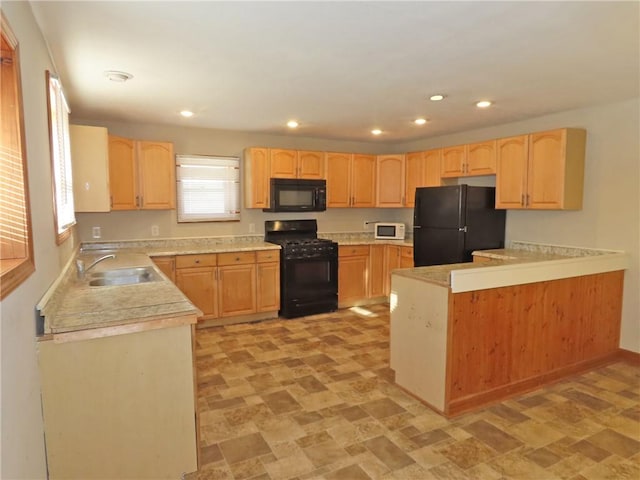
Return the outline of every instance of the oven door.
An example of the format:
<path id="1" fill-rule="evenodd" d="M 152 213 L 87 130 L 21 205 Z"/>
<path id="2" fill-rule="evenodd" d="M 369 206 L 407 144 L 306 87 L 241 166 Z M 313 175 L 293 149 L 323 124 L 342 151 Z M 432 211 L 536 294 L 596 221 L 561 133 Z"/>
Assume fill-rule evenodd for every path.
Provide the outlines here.
<path id="1" fill-rule="evenodd" d="M 337 309 L 338 269 L 338 263 L 337 256 L 329 257 L 324 256 L 315 258 L 286 259 L 281 264 L 281 316 L 290 317 L 333 311 Z"/>

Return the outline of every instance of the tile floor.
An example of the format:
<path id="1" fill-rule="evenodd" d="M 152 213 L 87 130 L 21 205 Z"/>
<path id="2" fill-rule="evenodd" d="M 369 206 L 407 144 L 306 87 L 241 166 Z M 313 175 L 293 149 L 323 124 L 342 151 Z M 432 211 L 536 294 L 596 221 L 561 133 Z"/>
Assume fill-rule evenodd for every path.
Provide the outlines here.
<path id="1" fill-rule="evenodd" d="M 198 401 L 201 439 L 201 470 L 186 477 L 201 480 L 221 479 L 254 480 L 299 479 L 355 480 L 378 479 L 531 479 L 614 480 L 640 478 L 640 368 L 619 362 L 449 421 L 394 386 L 389 363 L 389 318 L 387 305 L 369 307 L 374 316 L 360 316 L 349 310 L 292 320 L 277 320 L 199 330 L 197 336 Z"/>

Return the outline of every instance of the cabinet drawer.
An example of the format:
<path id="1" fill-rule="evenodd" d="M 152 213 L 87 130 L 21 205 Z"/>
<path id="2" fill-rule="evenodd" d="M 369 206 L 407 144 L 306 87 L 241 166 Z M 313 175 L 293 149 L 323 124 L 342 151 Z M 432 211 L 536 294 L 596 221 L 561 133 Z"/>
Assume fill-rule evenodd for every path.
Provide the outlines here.
<path id="1" fill-rule="evenodd" d="M 222 266 L 227 265 L 249 264 L 256 262 L 256 256 L 254 251 L 249 252 L 234 252 L 222 253 L 218 254 L 218 265 Z"/>
<path id="2" fill-rule="evenodd" d="M 265 251 L 257 251 L 256 253 L 257 263 L 261 263 L 274 262 L 279 261 L 280 257 L 280 250 L 267 250 Z"/>
<path id="3" fill-rule="evenodd" d="M 184 268 L 202 266 L 215 266 L 216 262 L 217 254 L 195 254 L 193 255 L 182 255 L 176 256 L 176 268 Z"/>
<path id="4" fill-rule="evenodd" d="M 350 246 L 339 246 L 339 257 L 356 256 L 363 256 L 361 255 L 368 256 L 369 254 L 369 245 L 354 245 Z"/>

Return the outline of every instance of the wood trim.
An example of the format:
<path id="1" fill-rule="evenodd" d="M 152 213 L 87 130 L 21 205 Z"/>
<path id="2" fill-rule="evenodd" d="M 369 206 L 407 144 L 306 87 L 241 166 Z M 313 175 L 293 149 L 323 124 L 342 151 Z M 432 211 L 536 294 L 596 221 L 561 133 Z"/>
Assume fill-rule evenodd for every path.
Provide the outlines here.
<path id="1" fill-rule="evenodd" d="M 0 11 L 1 34 L 4 40 L 13 50 L 13 60 L 15 88 L 16 111 L 17 117 L 13 119 L 17 125 L 17 134 L 19 138 L 15 148 L 20 150 L 20 154 L 22 166 L 22 192 L 24 200 L 24 228 L 26 236 L 24 248 L 26 255 L 21 258 L 10 260 L 17 260 L 17 265 L 14 261 L 7 265 L 0 261 L 0 301 L 8 295 L 30 276 L 35 270 L 32 227 L 28 184 L 27 153 L 25 133 L 24 113 L 20 61 L 20 50 L 18 41 L 3 12 Z M 3 117 L 3 125 L 9 120 Z"/>
<path id="2" fill-rule="evenodd" d="M 569 376 L 581 373 L 616 362 L 620 356 L 619 352 L 613 352 L 601 357 L 587 360 L 563 367 L 557 369 L 552 371 L 487 391 L 482 392 L 454 400 L 447 404 L 445 415 L 448 417 L 456 416 L 479 407 L 499 402 L 507 398 L 533 390 L 545 385 L 562 380 Z"/>
<path id="3" fill-rule="evenodd" d="M 53 342 L 60 343 L 108 337 L 145 331 L 175 327 L 185 325 L 194 325 L 197 321 L 196 313 L 167 318 L 158 318 L 142 321 L 138 320 L 134 323 L 128 324 L 97 328 L 52 334 Z"/>
<path id="4" fill-rule="evenodd" d="M 252 314 L 248 314 L 229 317 L 205 319 L 198 322 L 196 328 L 199 329 L 215 327 L 243 323 L 247 323 L 278 318 L 278 311 L 271 311 L 267 312 L 260 312 Z"/>
<path id="5" fill-rule="evenodd" d="M 196 353 L 197 349 L 196 332 L 196 325 L 192 324 L 191 328 L 192 354 L 193 381 L 194 395 L 194 407 L 196 442 L 196 462 L 198 471 L 200 470 L 201 464 L 201 459 L 200 450 L 201 446 L 200 425 L 200 417 L 198 405 L 198 396 L 197 357 Z"/>
<path id="6" fill-rule="evenodd" d="M 636 366 L 640 366 L 640 353 L 620 348 L 619 351 L 619 357 L 621 360 Z"/>

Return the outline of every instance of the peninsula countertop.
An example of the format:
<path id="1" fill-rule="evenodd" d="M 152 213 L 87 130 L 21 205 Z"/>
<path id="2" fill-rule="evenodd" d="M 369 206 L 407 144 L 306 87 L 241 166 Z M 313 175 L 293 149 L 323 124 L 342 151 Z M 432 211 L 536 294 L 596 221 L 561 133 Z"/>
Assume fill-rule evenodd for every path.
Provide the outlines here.
<path id="1" fill-rule="evenodd" d="M 473 256 L 481 256 L 489 259 L 478 263 L 472 262 L 393 270 L 393 274 L 447 287 L 454 293 L 521 284 L 627 269 L 629 260 L 628 255 L 620 251 L 549 245 L 515 241 L 508 248 L 473 252 Z"/>

